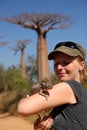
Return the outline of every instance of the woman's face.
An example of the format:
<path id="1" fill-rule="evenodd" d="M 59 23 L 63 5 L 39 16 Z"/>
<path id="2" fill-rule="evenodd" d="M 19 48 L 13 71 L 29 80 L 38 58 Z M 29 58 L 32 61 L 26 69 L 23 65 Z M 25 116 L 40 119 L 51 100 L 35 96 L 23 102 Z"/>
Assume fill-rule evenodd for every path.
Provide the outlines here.
<path id="1" fill-rule="evenodd" d="M 78 61 L 77 57 L 72 57 L 62 53 L 57 54 L 54 58 L 54 69 L 55 73 L 59 79 L 60 81 L 71 80 L 75 80 L 79 82 L 80 82 L 80 71 L 82 71 L 84 67 L 84 62 L 83 61 L 81 62 Z"/>

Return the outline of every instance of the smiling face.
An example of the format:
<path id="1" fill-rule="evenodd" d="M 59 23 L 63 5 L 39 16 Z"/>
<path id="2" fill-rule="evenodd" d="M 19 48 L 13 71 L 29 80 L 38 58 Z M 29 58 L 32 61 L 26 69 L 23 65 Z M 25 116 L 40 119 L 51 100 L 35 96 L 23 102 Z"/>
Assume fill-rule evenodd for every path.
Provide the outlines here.
<path id="1" fill-rule="evenodd" d="M 84 67 L 84 62 L 82 61 L 83 62 L 79 62 L 77 57 L 72 57 L 62 53 L 59 53 L 55 55 L 54 60 L 54 69 L 55 73 L 59 79 L 60 81 L 71 80 L 75 80 L 79 82 L 80 82 L 80 71 L 82 71 Z"/>

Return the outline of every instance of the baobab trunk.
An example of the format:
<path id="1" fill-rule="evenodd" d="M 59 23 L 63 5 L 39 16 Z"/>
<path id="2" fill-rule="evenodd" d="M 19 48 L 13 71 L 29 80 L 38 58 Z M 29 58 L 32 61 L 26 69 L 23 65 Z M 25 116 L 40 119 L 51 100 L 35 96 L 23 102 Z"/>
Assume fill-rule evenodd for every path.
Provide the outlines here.
<path id="1" fill-rule="evenodd" d="M 48 58 L 48 52 L 46 40 L 43 36 L 44 35 L 39 35 L 38 38 L 37 51 L 37 62 L 38 76 L 38 80 L 39 82 L 43 80 L 47 80 L 50 81 L 50 72 Z"/>
<path id="2" fill-rule="evenodd" d="M 26 78 L 26 74 L 25 65 L 24 54 L 24 50 L 22 50 L 21 54 L 22 52 L 21 57 L 21 67 L 22 77 L 25 78 Z"/>

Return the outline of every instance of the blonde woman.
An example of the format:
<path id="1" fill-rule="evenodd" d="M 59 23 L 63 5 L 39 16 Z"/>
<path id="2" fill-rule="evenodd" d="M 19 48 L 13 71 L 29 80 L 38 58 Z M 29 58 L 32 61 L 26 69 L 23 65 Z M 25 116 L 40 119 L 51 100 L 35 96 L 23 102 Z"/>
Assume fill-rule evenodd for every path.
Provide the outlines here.
<path id="1" fill-rule="evenodd" d="M 54 71 L 57 77 L 59 78 L 60 82 L 61 83 L 55 84 L 52 88 L 52 89 L 47 90 L 49 94 L 47 101 L 44 96 L 38 93 L 31 96 L 23 99 L 19 102 L 18 107 L 18 112 L 23 115 L 29 116 L 50 108 L 54 108 L 51 113 L 47 116 L 46 116 L 41 120 L 42 119 L 37 119 L 34 124 L 34 129 L 37 130 L 87 130 L 87 92 L 83 87 L 81 84 L 81 82 L 86 75 L 87 74 L 85 66 L 86 52 L 84 48 L 80 45 L 76 43 L 69 41 L 64 41 L 66 42 L 61 42 L 57 44 L 52 52 L 48 55 L 48 59 L 51 60 L 53 60 L 54 64 Z"/>

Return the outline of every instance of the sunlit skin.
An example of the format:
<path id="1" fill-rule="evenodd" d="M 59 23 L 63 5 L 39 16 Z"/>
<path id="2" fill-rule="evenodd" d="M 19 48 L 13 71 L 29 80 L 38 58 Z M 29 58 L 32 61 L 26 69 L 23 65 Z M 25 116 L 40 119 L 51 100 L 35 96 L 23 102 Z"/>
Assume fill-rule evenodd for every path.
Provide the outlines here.
<path id="1" fill-rule="evenodd" d="M 62 53 L 58 53 L 60 54 L 55 55 L 54 60 L 54 69 L 55 73 L 60 80 L 60 81 L 71 80 L 75 80 L 79 82 L 80 82 L 80 72 L 79 74 L 80 70 L 82 70 L 84 67 L 84 62 L 82 61 L 83 62 L 78 62 L 78 61 L 77 57 L 72 57 Z"/>
<path id="2" fill-rule="evenodd" d="M 58 53 L 60 54 L 55 55 L 53 62 L 54 60 L 54 70 L 56 75 L 59 79 L 60 81 L 71 80 L 75 80 L 79 82 L 80 82 L 80 70 L 83 70 L 84 68 L 84 63 L 85 65 L 84 61 L 80 62 L 78 62 L 78 58 L 76 57 L 72 57 L 62 53 Z M 33 124 L 37 127 L 33 130 L 43 130 L 41 129 L 45 130 L 50 130 L 51 125 L 53 121 L 51 117 L 44 117 L 40 124 L 39 120 L 38 123 L 39 121 L 38 125 Z M 48 124 L 50 124 L 50 127 L 48 127 Z M 44 126 L 44 129 L 43 128 Z"/>
<path id="3" fill-rule="evenodd" d="M 27 98 L 22 99 L 19 103 L 18 108 L 19 113 L 26 115 L 30 115 L 35 114 L 43 110 L 47 110 L 46 109 L 58 106 L 65 104 L 73 104 L 77 102 L 76 98 L 71 88 L 67 83 L 66 83 L 62 81 L 69 80 L 77 80 L 75 81 L 80 82 L 80 70 L 81 72 L 84 68 L 84 61 L 78 61 L 78 57 L 72 57 L 62 53 L 58 53 L 54 58 L 54 69 L 55 73 L 60 80 L 60 83 L 54 85 L 52 89 L 48 90 L 50 96 L 49 96 L 47 100 L 42 96 L 38 94 L 38 93 L 34 95 Z M 47 116 L 40 120 L 36 121 L 36 123 L 34 123 L 34 130 L 50 130 L 51 126 L 53 122 L 53 119 L 51 117 Z"/>

